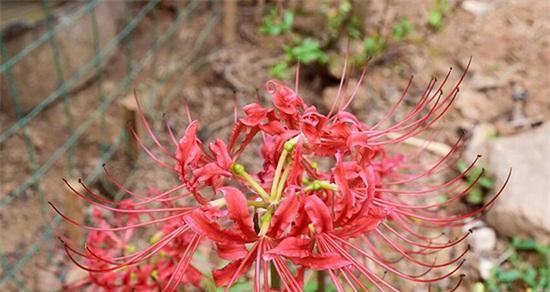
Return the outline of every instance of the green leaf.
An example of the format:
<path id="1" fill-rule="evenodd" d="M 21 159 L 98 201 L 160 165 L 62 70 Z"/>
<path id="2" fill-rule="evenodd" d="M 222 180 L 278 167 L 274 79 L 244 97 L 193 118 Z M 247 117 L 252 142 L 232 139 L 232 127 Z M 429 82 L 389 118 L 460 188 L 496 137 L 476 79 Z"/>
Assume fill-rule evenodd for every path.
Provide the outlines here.
<path id="1" fill-rule="evenodd" d="M 457 168 L 462 172 L 468 168 L 468 164 L 465 162 L 461 160 L 457 162 Z"/>
<path id="2" fill-rule="evenodd" d="M 525 240 L 518 237 L 514 237 L 512 240 L 512 246 L 517 249 L 520 250 L 528 251 L 531 250 L 536 250 L 539 245 L 536 241 L 531 239 Z"/>
<path id="3" fill-rule="evenodd" d="M 281 79 L 286 79 L 287 76 L 288 78 L 289 72 L 289 68 L 287 63 L 285 62 L 281 62 L 276 64 L 270 69 L 270 73 L 274 78 Z"/>
<path id="4" fill-rule="evenodd" d="M 368 58 L 369 57 L 375 57 L 380 55 L 385 51 L 386 47 L 386 41 L 384 37 L 378 34 L 377 34 L 370 36 L 365 40 L 363 44 L 365 52 Z"/>
<path id="5" fill-rule="evenodd" d="M 428 24 L 433 28 L 436 30 L 438 30 L 441 28 L 442 24 L 442 15 L 441 11 L 435 10 L 431 10 L 428 15 Z"/>
<path id="6" fill-rule="evenodd" d="M 466 197 L 466 201 L 470 204 L 477 205 L 482 203 L 483 201 L 483 195 L 480 189 L 476 187 L 475 187 L 473 188 L 472 188 Z"/>
<path id="7" fill-rule="evenodd" d="M 402 40 L 404 39 L 414 31 L 414 28 L 408 19 L 409 18 L 403 17 L 394 27 L 392 35 L 397 40 Z"/>
<path id="8" fill-rule="evenodd" d="M 281 19 L 278 14 L 276 9 L 271 9 L 269 13 L 263 18 L 262 23 L 260 27 L 260 32 L 269 35 L 274 35 L 272 36 L 280 35 L 286 32 L 291 30 L 293 24 L 294 18 L 294 14 L 290 11 L 284 11 Z"/>
<path id="9" fill-rule="evenodd" d="M 513 269 L 515 270 L 505 271 L 501 272 L 498 276 L 498 278 L 501 282 L 508 283 L 513 282 L 521 278 L 523 276 L 522 275 L 521 271 L 517 270 Z"/>
<path id="10" fill-rule="evenodd" d="M 494 181 L 492 179 L 485 177 L 483 177 L 479 179 L 478 184 L 483 187 L 487 189 L 491 189 L 494 185 Z"/>
<path id="11" fill-rule="evenodd" d="M 293 61 L 297 61 L 304 64 L 309 64 L 313 62 L 318 62 L 324 64 L 328 62 L 328 55 L 321 49 L 319 41 L 311 38 L 306 38 L 301 41 L 297 46 L 293 47 L 289 47 L 285 48 L 287 54 L 287 58 Z"/>

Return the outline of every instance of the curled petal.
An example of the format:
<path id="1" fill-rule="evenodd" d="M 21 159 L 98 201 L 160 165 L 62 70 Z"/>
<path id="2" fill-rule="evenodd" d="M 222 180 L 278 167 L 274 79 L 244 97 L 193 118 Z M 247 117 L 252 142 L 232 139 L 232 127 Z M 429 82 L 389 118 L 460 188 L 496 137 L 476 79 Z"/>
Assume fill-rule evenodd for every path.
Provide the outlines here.
<path id="1" fill-rule="evenodd" d="M 215 156 L 217 165 L 221 168 L 225 170 L 229 170 L 233 162 L 226 145 L 225 142 L 220 139 L 216 139 L 216 141 L 215 142 L 210 144 L 209 146 L 210 150 Z"/>
<path id="2" fill-rule="evenodd" d="M 243 110 L 246 115 L 246 117 L 240 119 L 240 122 L 247 126 L 251 127 L 259 125 L 266 119 L 267 115 L 271 110 L 269 109 L 264 108 L 260 105 L 257 103 L 252 103 L 243 107 Z"/>
<path id="3" fill-rule="evenodd" d="M 184 218 L 186 222 L 194 231 L 207 237 L 215 242 L 226 243 L 234 242 L 241 243 L 245 243 L 248 241 L 241 236 L 237 234 L 223 229 L 215 222 L 210 221 L 203 213 L 202 210 L 196 209 L 189 215 Z"/>
<path id="4" fill-rule="evenodd" d="M 257 238 L 256 232 L 254 230 L 252 220 L 250 216 L 245 196 L 243 195 L 241 191 L 233 187 L 223 187 L 219 189 L 223 193 L 226 200 L 230 218 L 234 221 L 247 238 L 253 239 Z"/>
<path id="5" fill-rule="evenodd" d="M 296 217 L 298 215 L 298 211 L 301 207 L 298 196 L 292 195 L 283 199 L 279 206 L 275 212 L 272 219 L 270 229 L 268 234 L 271 236 L 277 237 L 282 234 Z"/>
<path id="6" fill-rule="evenodd" d="M 234 243 L 230 242 L 232 243 L 220 243 L 216 244 L 217 248 L 217 252 L 218 256 L 224 259 L 229 260 L 236 260 L 244 258 L 247 254 L 249 250 L 246 249 L 244 244 Z"/>
<path id="7" fill-rule="evenodd" d="M 325 204 L 319 197 L 313 195 L 307 197 L 305 201 L 305 210 L 308 216 L 314 225 L 317 233 L 329 232 L 333 230 L 333 222 L 330 213 L 329 208 Z"/>
<path id="8" fill-rule="evenodd" d="M 294 237 L 287 237 L 280 242 L 276 247 L 266 252 L 263 259 L 270 260 L 277 256 L 284 256 L 289 258 L 293 258 L 295 257 L 299 258 L 303 258 L 311 256 L 311 246 L 312 248 L 311 240 Z"/>
<path id="9" fill-rule="evenodd" d="M 282 112 L 288 115 L 294 115 L 297 111 L 298 108 L 304 105 L 303 101 L 294 91 L 287 87 L 274 80 L 271 80 L 266 83 L 266 91 L 273 95 L 273 102 L 276 108 Z"/>

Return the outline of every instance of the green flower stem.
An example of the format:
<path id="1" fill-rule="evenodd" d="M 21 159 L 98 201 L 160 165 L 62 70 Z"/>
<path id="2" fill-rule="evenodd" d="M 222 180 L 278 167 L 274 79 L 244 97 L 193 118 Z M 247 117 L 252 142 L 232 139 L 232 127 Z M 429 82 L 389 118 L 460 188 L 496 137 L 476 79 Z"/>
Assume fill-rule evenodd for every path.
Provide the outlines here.
<path id="1" fill-rule="evenodd" d="M 281 198 L 283 190 L 289 175 L 291 167 L 286 167 L 285 170 L 284 170 L 276 190 L 274 202 L 278 203 Z"/>
<path id="2" fill-rule="evenodd" d="M 304 191 L 309 192 L 307 191 L 311 191 L 326 190 L 336 191 L 338 190 L 338 186 L 335 184 L 328 182 L 330 181 L 324 181 L 316 180 L 314 181 L 304 188 Z"/>
<path id="3" fill-rule="evenodd" d="M 244 179 L 250 186 L 253 190 L 257 192 L 260 197 L 265 201 L 268 202 L 270 201 L 270 197 L 269 195 L 263 188 L 251 175 L 247 173 L 244 166 L 240 164 L 236 163 L 234 163 L 231 168 L 232 172 L 237 175 Z"/>
<path id="4" fill-rule="evenodd" d="M 269 208 L 266 213 L 263 214 L 260 219 L 260 230 L 258 234 L 260 237 L 265 236 L 265 235 L 269 229 L 269 227 L 271 222 L 273 210 L 272 208 Z"/>
<path id="5" fill-rule="evenodd" d="M 298 141 L 299 137 L 298 135 L 284 143 L 283 150 L 279 159 L 274 176 L 270 195 L 271 201 L 276 201 L 281 178 L 281 174 L 283 167 L 287 162 L 288 155 L 292 152 Z M 283 185 L 284 187 L 284 182 Z"/>

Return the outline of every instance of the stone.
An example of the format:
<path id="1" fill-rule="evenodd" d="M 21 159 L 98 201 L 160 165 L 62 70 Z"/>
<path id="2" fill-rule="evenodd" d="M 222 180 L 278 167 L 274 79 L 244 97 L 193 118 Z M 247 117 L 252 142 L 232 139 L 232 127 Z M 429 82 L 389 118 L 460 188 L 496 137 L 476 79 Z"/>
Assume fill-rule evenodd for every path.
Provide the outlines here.
<path id="1" fill-rule="evenodd" d="M 471 161 L 476 158 L 478 154 L 483 156 L 481 165 L 483 165 L 487 159 L 488 155 L 488 140 L 492 137 L 497 133 L 497 129 L 494 125 L 487 123 L 482 123 L 475 126 L 471 131 L 471 136 L 468 141 L 463 158 L 467 161 Z"/>
<path id="2" fill-rule="evenodd" d="M 462 2 L 462 8 L 476 16 L 482 16 L 490 12 L 495 8 L 493 4 L 488 2 L 480 1 L 467 0 Z"/>
<path id="3" fill-rule="evenodd" d="M 533 238 L 544 244 L 550 244 L 550 214 L 548 210 L 550 206 L 550 158 L 549 154 L 550 144 L 550 122 L 531 131 L 513 136 L 497 138 L 489 142 L 489 171 L 494 174 L 497 188 L 503 184 L 508 174 L 509 168 L 513 169 L 510 181 L 503 192 L 487 215 L 487 222 L 501 234 L 508 236 L 520 236 Z"/>
<path id="4" fill-rule="evenodd" d="M 483 253 L 487 253 L 492 251 L 496 248 L 497 240 L 496 232 L 492 228 L 488 227 L 482 227 L 474 229 L 472 235 L 470 236 L 468 241 L 474 252 L 479 254 Z"/>
<path id="5" fill-rule="evenodd" d="M 484 257 L 480 257 L 478 263 L 478 268 L 480 275 L 483 280 L 485 280 L 489 279 L 491 275 L 491 271 L 495 264 L 492 260 L 489 259 Z"/>
<path id="6" fill-rule="evenodd" d="M 470 120 L 487 120 L 487 115 L 492 112 L 489 110 L 494 107 L 488 96 L 484 93 L 476 90 L 468 89 L 463 89 L 459 94 L 455 102 L 456 107 L 460 110 L 461 114 L 466 118 Z"/>

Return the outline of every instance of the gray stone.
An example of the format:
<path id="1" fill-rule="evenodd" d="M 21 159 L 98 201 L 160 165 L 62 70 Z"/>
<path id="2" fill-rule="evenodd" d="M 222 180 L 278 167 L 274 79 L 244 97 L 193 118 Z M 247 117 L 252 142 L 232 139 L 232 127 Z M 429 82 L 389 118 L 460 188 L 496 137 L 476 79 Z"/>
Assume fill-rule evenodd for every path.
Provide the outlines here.
<path id="1" fill-rule="evenodd" d="M 459 95 L 455 102 L 456 107 L 458 108 L 464 117 L 470 120 L 487 120 L 489 115 L 491 114 L 491 109 L 494 108 L 494 104 L 490 100 L 488 96 L 483 92 L 466 88 L 467 89 L 462 90 Z"/>
<path id="2" fill-rule="evenodd" d="M 480 257 L 478 263 L 478 267 L 480 275 L 483 280 L 485 280 L 489 279 L 491 275 L 491 271 L 495 265 L 493 261 L 489 259 L 484 257 Z"/>
<path id="3" fill-rule="evenodd" d="M 496 186 L 501 186 L 506 179 L 510 166 L 513 170 L 511 178 L 503 193 L 488 213 L 487 220 L 499 233 L 509 236 L 522 236 L 531 237 L 545 244 L 550 243 L 550 186 L 550 122 L 536 129 L 514 136 L 498 138 L 493 140 L 489 143 L 489 170 L 496 176 Z"/>
<path id="4" fill-rule="evenodd" d="M 497 241 L 496 232 L 492 228 L 488 227 L 483 227 L 474 229 L 472 234 L 469 239 L 469 242 L 472 248 L 475 253 L 485 253 L 493 251 L 496 246 Z"/>
<path id="5" fill-rule="evenodd" d="M 468 141 L 467 146 L 465 150 L 465 154 L 463 156 L 467 161 L 471 161 L 476 158 L 477 154 L 482 155 L 483 159 L 479 165 L 485 165 L 488 155 L 488 142 L 490 137 L 494 135 L 498 131 L 494 125 L 487 123 L 482 123 L 475 126 L 471 131 L 471 136 Z"/>
<path id="6" fill-rule="evenodd" d="M 475 15 L 476 16 L 482 16 L 490 12 L 495 8 L 493 3 L 486 2 L 482 1 L 467 0 L 463 2 L 462 3 L 462 8 L 467 11 Z"/>

